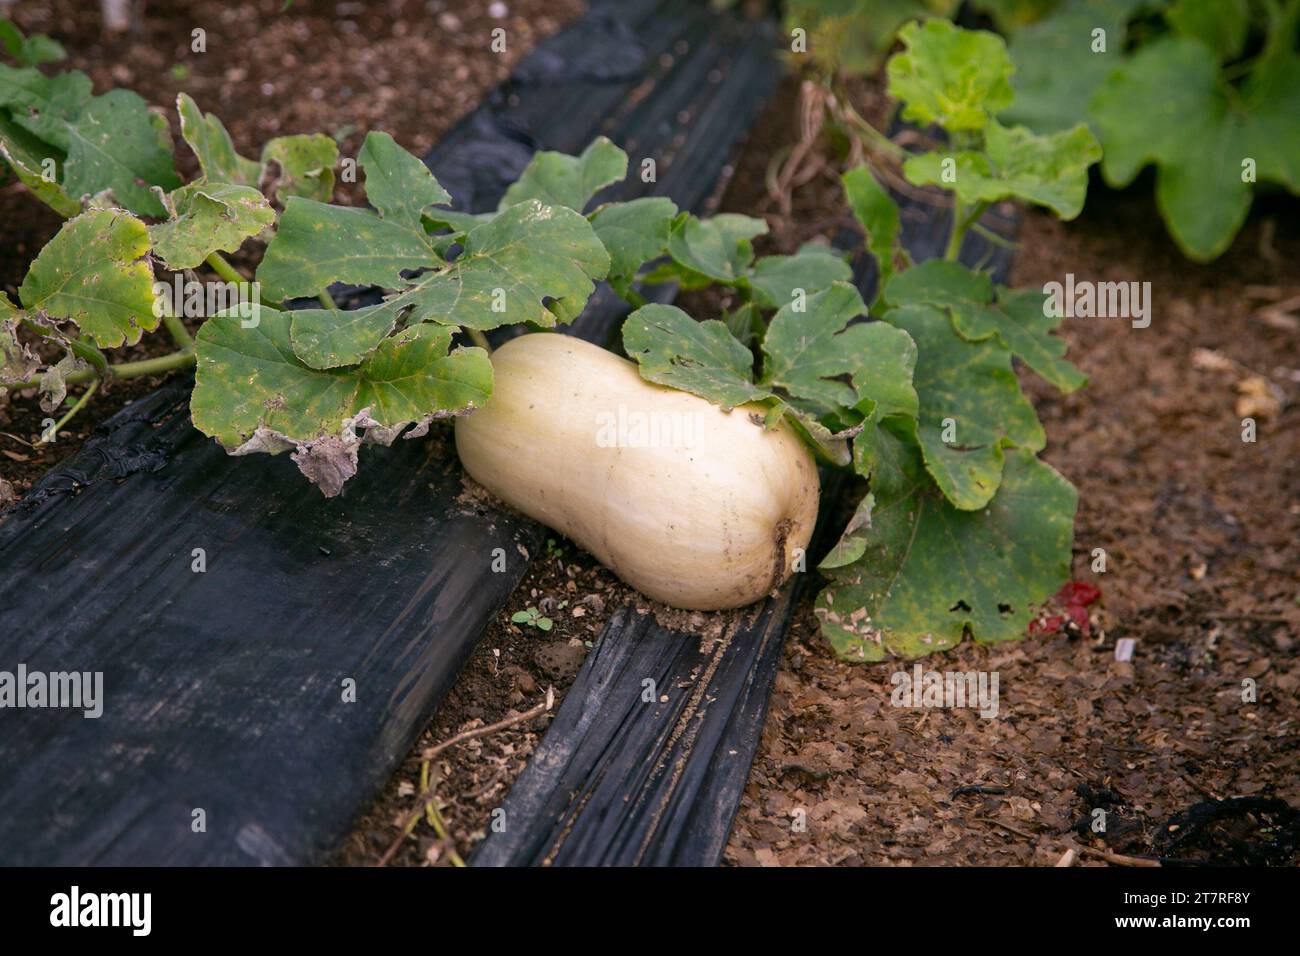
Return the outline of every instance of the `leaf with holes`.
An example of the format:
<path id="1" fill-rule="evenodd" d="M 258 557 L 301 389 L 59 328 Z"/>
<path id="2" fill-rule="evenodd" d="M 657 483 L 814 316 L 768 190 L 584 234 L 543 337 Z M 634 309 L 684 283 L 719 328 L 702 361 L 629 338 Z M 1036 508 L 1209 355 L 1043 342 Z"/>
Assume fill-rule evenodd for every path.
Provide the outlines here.
<path id="1" fill-rule="evenodd" d="M 1037 606 L 1049 598 L 1069 575 L 1076 493 L 1066 480 L 1024 448 L 1009 452 L 1000 488 L 987 506 L 978 512 L 955 509 L 930 479 L 905 419 L 894 419 L 882 445 L 880 463 L 872 483 L 871 529 L 860 557 L 850 563 L 823 567 L 831 582 L 819 595 L 815 609 L 823 633 L 839 656 L 848 660 L 875 661 L 891 656 L 915 658 L 955 646 L 968 630 L 981 643 L 1022 638 Z"/>
<path id="2" fill-rule="evenodd" d="M 486 330 L 502 325 L 529 322 L 554 326 L 557 314 L 544 303 L 551 298 L 567 306 L 559 312 L 567 320 L 576 317 L 594 288 L 592 280 L 603 276 L 609 262 L 604 249 L 584 217 L 563 207 L 545 207 L 531 200 L 503 211 L 467 235 L 461 255 L 378 304 L 356 310 L 316 309 L 294 311 L 291 342 L 300 360 L 314 368 L 329 368 L 355 363 L 378 346 L 405 312 L 408 323 L 427 321 Z"/>
<path id="3" fill-rule="evenodd" d="M 544 305 L 547 298 L 565 302 L 564 316 L 574 318 L 594 290 L 594 280 L 604 278 L 610 266 L 610 257 L 585 217 L 565 207 L 547 207 L 531 199 L 505 209 L 466 235 L 461 254 L 440 272 L 421 283 L 416 303 L 421 315 L 441 323 L 486 330 L 503 325 L 530 322 L 553 327 L 557 316 Z"/>
<path id="4" fill-rule="evenodd" d="M 408 283 L 402 272 L 438 266 L 429 237 L 401 222 L 389 221 L 367 209 L 329 205 L 294 196 L 288 200 L 276 231 L 256 274 L 269 301 L 316 295 L 336 282 L 400 289 Z"/>
<path id="5" fill-rule="evenodd" d="M 845 282 L 836 282 L 828 288 L 807 298 L 805 308 L 796 312 L 796 305 L 783 305 L 770 322 L 763 344 L 765 358 L 762 385 L 782 388 L 790 395 L 809 403 L 819 414 L 854 405 L 857 399 L 852 387 L 840 378 L 850 375 L 859 367 L 873 334 L 867 324 L 850 325 L 851 320 L 865 314 L 866 307 L 856 288 Z"/>
<path id="6" fill-rule="evenodd" d="M 329 205 L 297 196 L 288 200 L 276 234 L 259 268 L 258 277 L 272 299 L 317 295 L 336 281 L 401 289 L 409 283 L 401 273 L 443 265 L 421 221 L 425 209 L 451 199 L 420 160 L 399 147 L 386 133 L 369 133 L 357 160 L 366 177 L 367 197 L 376 210 Z"/>
<path id="7" fill-rule="evenodd" d="M 217 182 L 187 185 L 167 195 L 171 216 L 167 221 L 147 227 L 155 252 L 171 270 L 195 269 L 213 252 L 236 252 L 247 238 L 257 235 L 275 223 L 275 212 L 260 192 L 254 188 Z"/>

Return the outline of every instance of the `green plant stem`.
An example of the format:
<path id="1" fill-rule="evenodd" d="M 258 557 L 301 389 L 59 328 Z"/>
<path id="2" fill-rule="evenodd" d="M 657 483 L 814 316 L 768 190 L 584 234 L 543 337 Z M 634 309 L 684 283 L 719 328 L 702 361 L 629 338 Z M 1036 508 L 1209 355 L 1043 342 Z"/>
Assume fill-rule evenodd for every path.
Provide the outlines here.
<path id="1" fill-rule="evenodd" d="M 162 318 L 163 323 L 173 340 L 182 351 L 192 351 L 194 347 L 194 342 L 183 322 L 177 315 L 165 314 Z"/>
<path id="2" fill-rule="evenodd" d="M 988 202 L 978 202 L 970 206 L 966 205 L 958 200 L 954 200 L 953 222 L 944 256 L 947 261 L 957 261 L 965 236 L 974 224 L 978 222 L 988 207 Z"/>
<path id="3" fill-rule="evenodd" d="M 329 292 L 325 290 L 318 295 L 318 299 L 324 308 L 331 310 L 337 310 L 337 306 Z"/>
<path id="4" fill-rule="evenodd" d="M 44 436 L 32 447 L 41 447 L 56 440 L 58 432 L 84 407 L 99 387 L 100 379 L 95 379 L 64 416 L 57 421 L 49 431 L 48 441 Z"/>
<path id="5" fill-rule="evenodd" d="M 471 328 L 466 328 L 465 331 L 473 343 L 480 348 L 491 354 L 492 348 L 486 336 L 482 330 Z"/>
<path id="6" fill-rule="evenodd" d="M 1014 250 L 1019 248 L 1019 243 L 1009 239 L 984 226 L 980 222 L 976 221 L 970 225 L 970 231 L 982 236 L 991 244 L 1006 249 Z"/>
<path id="7" fill-rule="evenodd" d="M 206 257 L 206 263 L 223 279 L 229 282 L 244 283 L 248 281 L 218 252 L 213 252 Z"/>
<path id="8" fill-rule="evenodd" d="M 125 379 L 158 374 L 194 365 L 196 361 L 194 351 L 178 351 L 159 357 L 109 366 L 113 377 Z"/>
<path id="9" fill-rule="evenodd" d="M 213 252 L 204 261 L 222 278 L 227 282 L 240 283 L 248 283 L 247 279 L 240 273 L 218 252 Z M 281 307 L 268 302 L 259 301 L 258 306 L 274 312 L 284 311 Z"/>
<path id="10" fill-rule="evenodd" d="M 67 342 L 70 349 L 75 355 L 90 363 L 100 377 L 107 374 L 109 367 L 108 360 L 100 350 L 92 344 L 80 339 L 72 339 Z"/>
<path id="11" fill-rule="evenodd" d="M 193 351 L 181 350 L 164 356 L 148 359 L 107 366 L 108 374 L 102 377 L 96 369 L 86 369 L 69 374 L 65 379 L 66 384 L 71 385 L 108 378 L 128 379 L 143 376 L 160 374 L 170 371 L 195 365 L 195 355 Z M 21 382 L 5 385 L 7 389 L 18 390 L 38 387 L 40 383 L 40 377 Z"/>
<path id="12" fill-rule="evenodd" d="M 944 254 L 944 259 L 950 261 L 956 261 L 959 255 L 965 231 L 962 225 L 966 215 L 964 204 L 958 200 L 954 200 L 951 225 L 949 235 Z"/>

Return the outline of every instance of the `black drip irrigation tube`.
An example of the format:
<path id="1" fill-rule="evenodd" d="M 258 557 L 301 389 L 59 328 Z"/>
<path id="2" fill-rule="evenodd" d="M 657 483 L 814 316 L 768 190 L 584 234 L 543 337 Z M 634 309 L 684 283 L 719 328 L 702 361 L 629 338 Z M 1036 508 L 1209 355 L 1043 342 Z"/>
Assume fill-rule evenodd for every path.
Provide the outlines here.
<path id="1" fill-rule="evenodd" d="M 491 830 L 471 861 L 474 866 L 713 866 L 720 863 L 757 749 L 791 616 L 810 575 L 796 573 L 776 594 L 753 607 L 719 640 L 703 646 L 700 635 L 661 627 L 651 616 L 623 606 L 608 621 L 541 741 L 502 806 L 504 830 Z M 951 220 L 950 210 L 899 195 L 902 242 L 917 262 L 943 256 Z M 961 251 L 961 261 L 988 269 L 996 282 L 1008 282 L 1012 257 L 1009 243 L 995 243 L 980 234 L 968 234 Z M 825 526 L 847 481 L 836 474 L 823 476 L 821 516 L 809 551 L 810 567 L 833 545 L 839 529 Z M 877 277 L 873 259 L 861 254 L 854 260 L 854 276 L 866 302 L 873 300 Z M 1014 207 L 990 209 L 981 223 L 1006 240 L 1016 231 Z M 848 234 L 835 237 L 840 247 L 860 245 L 860 236 Z"/>
<path id="2" fill-rule="evenodd" d="M 461 468 L 432 441 L 398 441 L 390 448 L 369 447 L 344 497 L 324 500 L 284 456 L 231 458 L 188 423 L 189 382 L 182 376 L 110 418 L 78 453 L 44 477 L 0 524 L 0 662 L 32 672 L 102 675 L 103 712 L 93 719 L 72 708 L 9 711 L 0 740 L 0 864 L 302 864 L 322 861 L 399 764 L 483 633 L 526 570 L 543 532 L 533 522 L 462 500 Z M 657 157 L 658 178 L 640 193 L 671 196 L 684 208 L 706 213 L 728 161 L 780 78 L 771 23 L 750 24 L 687 0 L 599 2 L 580 21 L 538 45 L 509 81 L 446 137 L 425 161 L 471 211 L 490 210 L 536 148 L 579 152 L 594 135 L 605 134 L 635 155 Z M 604 289 L 571 331 L 604 345 L 610 341 L 626 308 Z M 508 556 L 505 574 L 490 570 L 496 548 Z"/>

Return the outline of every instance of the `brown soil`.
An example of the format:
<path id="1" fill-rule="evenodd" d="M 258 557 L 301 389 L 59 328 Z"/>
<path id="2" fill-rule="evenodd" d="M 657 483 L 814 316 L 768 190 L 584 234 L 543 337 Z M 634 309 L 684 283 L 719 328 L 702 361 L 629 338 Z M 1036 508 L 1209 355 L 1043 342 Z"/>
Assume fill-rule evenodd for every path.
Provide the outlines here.
<path id="1" fill-rule="evenodd" d="M 10 12 L 24 32 L 49 34 L 64 45 L 70 57 L 58 68 L 79 69 L 91 76 L 96 94 L 118 86 L 131 89 L 169 116 L 179 168 L 188 179 L 198 166 L 181 139 L 174 109 L 178 92 L 190 93 L 204 110 L 221 116 L 241 154 L 256 157 L 267 139 L 291 133 L 325 132 L 337 138 L 342 155 L 354 157 L 368 131 L 382 129 L 420 156 L 508 74 L 529 48 L 581 13 L 582 0 L 463 0 L 387 0 L 381 3 L 285 2 L 269 0 L 234 5 L 217 0 L 148 4 L 132 32 L 119 36 L 104 34 L 98 4 L 62 0 L 45 4 L 18 4 Z M 114 381 L 88 404 L 52 444 L 33 450 L 48 415 L 40 410 L 34 390 L 0 398 L 0 474 L 21 496 L 37 478 L 78 449 L 99 422 L 160 384 L 161 378 Z M 59 228 L 60 218 L 13 181 L 0 186 L 0 288 L 13 296 L 32 258 Z M 119 362 L 165 354 L 175 347 L 161 329 L 134 347 L 114 351 L 109 360 Z M 507 29 L 507 52 L 498 54 L 489 50 L 490 31 L 498 26 Z M 350 203 L 362 199 L 358 185 L 339 183 L 335 201 Z M 206 52 L 192 52 L 192 30 L 205 30 Z M 256 261 L 247 252 L 235 262 L 246 267 Z"/>
<path id="2" fill-rule="evenodd" d="M 1104 863 L 1103 853 L 1212 858 L 1225 862 L 1282 862 L 1296 850 L 1277 837 L 1289 822 L 1255 804 L 1212 824 L 1170 819 L 1204 801 L 1228 797 L 1278 797 L 1298 807 L 1296 629 L 1300 622 L 1300 511 L 1295 476 L 1284 467 L 1300 455 L 1297 412 L 1286 400 L 1300 384 L 1300 350 L 1288 319 L 1262 320 L 1257 307 L 1300 294 L 1284 265 L 1300 255 L 1295 202 L 1260 210 L 1228 256 L 1208 267 L 1188 265 L 1159 228 L 1148 183 L 1118 196 L 1096 186 L 1086 214 L 1070 225 L 1026 211 L 1013 282 L 1027 287 L 1065 276 L 1152 281 L 1156 315 L 1150 328 L 1138 331 L 1117 320 L 1068 320 L 1063 333 L 1092 384 L 1066 399 L 1026 376 L 1050 439 L 1046 457 L 1080 488 L 1074 577 L 1101 587 L 1086 638 L 1075 629 L 992 648 L 969 644 L 923 663 L 926 669 L 999 673 L 1000 716 L 986 720 L 967 710 L 908 710 L 891 707 L 891 676 L 901 666 L 840 663 L 818 634 L 809 595 L 796 614 L 761 745 L 725 858 L 732 865 L 928 864 L 939 865 L 1052 864 L 1073 847 L 1080 863 Z M 560 698 L 572 676 L 542 667 L 549 638 L 508 624 L 513 612 L 549 596 L 616 593 L 616 580 L 567 542 L 565 559 L 537 563 L 493 626 L 414 752 L 340 852 L 337 863 L 373 864 L 415 807 L 424 747 L 529 709 L 553 679 Z M 422 822 L 393 863 L 446 863 L 451 843 L 467 858 L 546 725 L 542 717 L 440 753 L 434 783 L 452 843 Z M 725 211 L 773 212 L 763 184 L 769 157 L 794 139 L 795 86 L 788 82 L 754 133 L 721 205 Z M 761 251 L 786 251 L 849 222 L 829 164 L 795 193 L 791 218 L 770 215 L 773 232 Z M 1239 388 L 1256 373 L 1284 396 L 1278 410 L 1262 408 L 1259 443 L 1240 442 Z M 879 94 L 866 85 L 854 95 L 863 115 L 880 117 Z M 605 615 L 586 615 L 575 638 L 593 640 Z M 696 295 L 684 300 L 699 315 L 712 314 L 718 300 Z M 1114 660 L 1119 638 L 1137 641 L 1131 661 Z M 1257 681 L 1258 703 L 1242 703 L 1242 680 Z M 1107 573 L 1090 571 L 1095 547 L 1107 550 Z M 1091 832 L 1095 809 L 1106 811 L 1106 834 Z M 1169 849 L 1179 831 L 1192 838 Z"/>

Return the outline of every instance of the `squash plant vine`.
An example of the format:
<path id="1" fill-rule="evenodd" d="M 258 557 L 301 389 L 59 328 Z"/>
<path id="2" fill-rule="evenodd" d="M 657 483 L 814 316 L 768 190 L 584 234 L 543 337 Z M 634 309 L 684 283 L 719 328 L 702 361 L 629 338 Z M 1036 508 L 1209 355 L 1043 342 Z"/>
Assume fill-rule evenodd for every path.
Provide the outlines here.
<path id="1" fill-rule="evenodd" d="M 761 402 L 770 425 L 786 419 L 824 461 L 865 477 L 870 488 L 822 569 L 830 580 L 816 604 L 823 631 L 839 655 L 858 660 L 918 656 L 951 646 L 969 632 L 982 642 L 1022 637 L 1035 610 L 1068 576 L 1076 492 L 1037 456 L 1046 437 L 1012 370 L 1016 358 L 1065 392 L 1082 385 L 1038 293 L 1003 289 L 955 262 L 963 238 L 990 203 L 1018 197 L 1072 217 L 1083 203 L 1087 168 L 1101 153 L 1086 126 L 1040 135 L 994 118 L 1013 99 L 1003 40 L 933 20 L 903 28 L 904 50 L 889 61 L 889 92 L 904 103 L 904 118 L 945 129 L 950 147 L 901 159 L 907 180 L 950 190 L 956 210 L 946 259 L 914 265 L 898 244 L 899 211 L 869 165 L 848 170 L 842 183 L 883 279 L 875 302 L 863 302 L 844 257 L 816 243 L 787 256 L 755 257 L 753 243 L 767 224 L 742 214 L 697 218 L 660 196 L 597 204 L 598 193 L 627 176 L 628 156 L 602 138 L 577 157 L 540 151 L 490 214 L 463 214 L 424 164 L 381 132 L 369 133 L 357 157 L 370 209 L 331 204 L 338 147 L 325 135 L 279 137 L 255 161 L 238 155 L 222 122 L 182 94 L 177 103 L 182 138 L 198 159 L 199 177 L 186 184 L 176 175 L 167 123 L 127 90 L 96 96 L 82 73 L 41 73 L 58 50 L 17 38 L 17 67 L 0 65 L 0 153 L 23 184 L 69 220 L 32 262 L 15 302 L 0 294 L 0 386 L 40 388 L 47 411 L 61 407 L 69 384 L 88 384 L 71 415 L 106 381 L 196 365 L 191 420 L 234 455 L 287 452 L 326 495 L 338 494 L 360 465 L 361 444 L 422 436 L 436 419 L 472 412 L 492 396 L 493 371 L 483 332 L 508 324 L 547 329 L 575 320 L 602 279 L 634 307 L 622 331 L 626 349 L 648 381 L 694 393 L 722 406 Z M 193 339 L 179 317 L 186 303 L 164 293 L 158 270 L 186 276 L 203 267 L 253 295 L 235 307 L 210 309 Z M 646 303 L 636 287 L 666 281 L 691 289 L 719 283 L 735 289 L 739 303 L 725 316 L 698 321 L 673 306 Z M 111 364 L 103 351 L 135 343 L 161 325 L 176 340 L 174 354 Z M 380 302 L 351 310 L 338 309 L 327 290 L 337 283 L 382 289 Z M 253 239 L 266 245 L 253 277 L 245 277 L 225 258 Z M 44 364 L 19 329 L 50 339 L 66 353 L 52 365 Z M 902 151 L 858 119 L 858 132 L 880 149 Z M 319 300 L 312 308 L 287 308 L 303 298 Z"/>
<path id="2" fill-rule="evenodd" d="M 912 184 L 941 186 L 953 195 L 952 229 L 944 259 L 913 265 L 899 246 L 899 210 L 869 165 L 844 174 L 844 191 L 880 268 L 881 294 L 869 309 L 853 287 L 832 272 L 798 271 L 790 298 L 754 299 L 740 308 L 780 304 L 769 322 L 695 321 L 675 307 L 651 304 L 631 314 L 623 338 L 645 377 L 728 405 L 765 401 L 771 420 L 787 416 L 829 462 L 851 466 L 871 488 L 821 569 L 832 579 L 816 603 L 823 633 L 840 655 L 858 660 L 920 656 L 956 644 L 967 633 L 984 642 L 1022 637 L 1036 609 L 1069 575 L 1076 493 L 1066 480 L 1038 458 L 1046 436 L 1013 371 L 1013 357 L 1067 393 L 1086 379 L 1064 356 L 1064 343 L 1051 334 L 1058 323 L 1040 292 L 994 289 L 990 278 L 956 262 L 963 239 L 989 204 L 1016 197 L 1048 208 L 1065 219 L 1078 214 L 1085 198 L 1088 166 L 1100 159 L 1098 142 L 1084 125 L 1046 135 L 1000 124 L 994 115 L 1012 103 L 1011 63 L 1000 37 L 935 19 L 902 28 L 903 50 L 888 61 L 889 93 L 903 103 L 903 118 L 946 131 L 950 145 L 904 159 L 901 172 Z M 748 242 L 762 225 L 754 220 L 693 224 L 698 238 L 727 253 L 713 258 L 711 274 L 674 250 L 672 266 L 689 285 L 701 274 L 736 285 L 752 255 Z M 877 148 L 901 151 L 857 117 L 858 130 Z M 684 245 L 693 227 L 688 216 L 673 228 Z M 759 346 L 761 374 L 754 376 L 755 358 L 745 336 Z"/>

